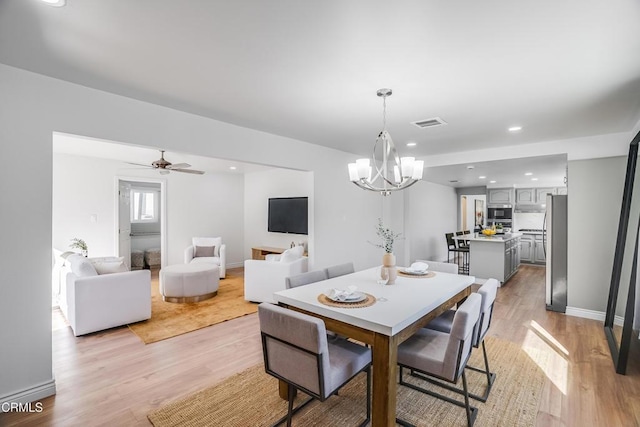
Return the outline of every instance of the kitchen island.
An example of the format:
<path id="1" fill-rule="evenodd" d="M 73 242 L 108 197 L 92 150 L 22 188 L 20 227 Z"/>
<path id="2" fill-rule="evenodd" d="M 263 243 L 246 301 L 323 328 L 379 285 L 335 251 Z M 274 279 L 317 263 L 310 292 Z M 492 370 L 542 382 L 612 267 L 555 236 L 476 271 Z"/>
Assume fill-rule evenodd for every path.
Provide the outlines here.
<path id="1" fill-rule="evenodd" d="M 512 276 L 516 273 L 520 262 L 520 239 L 523 233 L 506 233 L 502 235 L 487 236 L 477 233 L 476 234 L 464 236 L 464 240 L 469 244 L 469 275 L 485 279 L 494 278 L 504 283 Z M 462 240 L 463 236 L 458 236 L 455 240 Z"/>

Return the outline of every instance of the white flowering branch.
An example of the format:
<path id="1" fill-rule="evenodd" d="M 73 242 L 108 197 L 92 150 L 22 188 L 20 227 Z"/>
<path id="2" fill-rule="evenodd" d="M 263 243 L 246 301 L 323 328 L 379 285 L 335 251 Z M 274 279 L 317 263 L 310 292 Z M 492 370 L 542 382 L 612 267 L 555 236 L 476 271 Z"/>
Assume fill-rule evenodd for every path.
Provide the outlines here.
<path id="1" fill-rule="evenodd" d="M 401 236 L 401 233 L 394 233 L 391 229 L 384 227 L 384 225 L 381 218 L 378 218 L 378 224 L 376 228 L 376 233 L 378 237 L 382 240 L 382 243 L 378 243 L 368 242 L 375 246 L 383 249 L 387 253 L 393 253 L 393 249 L 394 241 Z"/>

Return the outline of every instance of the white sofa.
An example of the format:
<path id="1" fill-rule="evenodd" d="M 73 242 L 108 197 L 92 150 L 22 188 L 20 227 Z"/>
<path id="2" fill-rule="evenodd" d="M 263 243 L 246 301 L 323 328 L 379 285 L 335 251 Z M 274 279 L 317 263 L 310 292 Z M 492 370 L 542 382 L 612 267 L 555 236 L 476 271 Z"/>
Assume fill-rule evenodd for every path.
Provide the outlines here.
<path id="1" fill-rule="evenodd" d="M 149 270 L 126 271 L 126 266 L 120 266 L 117 258 L 86 258 L 79 255 L 71 255 L 66 260 L 63 269 L 63 278 L 60 293 L 60 308 L 67 319 L 75 336 L 82 335 L 151 318 L 151 279 Z"/>
<path id="2" fill-rule="evenodd" d="M 244 296 L 245 300 L 255 302 L 269 302 L 274 303 L 273 294 L 274 292 L 286 289 L 285 280 L 286 277 L 297 275 L 308 271 L 308 258 L 301 255 L 305 249 L 301 246 L 286 251 L 280 256 L 272 256 L 265 260 L 245 260 L 244 267 Z"/>
<path id="3" fill-rule="evenodd" d="M 219 268 L 219 278 L 226 278 L 226 245 L 222 243 L 222 237 L 194 237 L 192 240 L 192 245 L 188 247 L 184 250 L 184 264 L 195 263 L 211 263 L 217 265 Z M 209 251 L 211 247 L 214 255 L 210 256 L 203 256 L 198 253 L 198 250 Z"/>

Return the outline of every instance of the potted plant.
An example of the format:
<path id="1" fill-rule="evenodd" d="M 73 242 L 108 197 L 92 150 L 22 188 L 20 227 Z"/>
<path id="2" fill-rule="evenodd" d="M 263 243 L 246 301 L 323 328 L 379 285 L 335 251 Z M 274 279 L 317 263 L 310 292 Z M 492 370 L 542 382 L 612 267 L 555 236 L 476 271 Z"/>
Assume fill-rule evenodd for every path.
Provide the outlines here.
<path id="1" fill-rule="evenodd" d="M 384 267 L 388 267 L 389 275 L 389 279 L 388 284 L 393 284 L 397 276 L 397 272 L 395 266 L 395 256 L 393 253 L 393 246 L 396 239 L 401 236 L 401 233 L 395 233 L 389 228 L 385 227 L 381 218 L 378 218 L 378 224 L 376 227 L 376 234 L 381 239 L 381 243 L 371 243 L 378 247 L 384 249 L 385 253 L 383 256 L 382 262 Z"/>
<path id="2" fill-rule="evenodd" d="M 73 249 L 77 249 L 81 250 L 81 254 L 86 257 L 88 256 L 88 248 L 86 243 L 84 240 L 77 238 L 73 238 L 69 247 Z"/>

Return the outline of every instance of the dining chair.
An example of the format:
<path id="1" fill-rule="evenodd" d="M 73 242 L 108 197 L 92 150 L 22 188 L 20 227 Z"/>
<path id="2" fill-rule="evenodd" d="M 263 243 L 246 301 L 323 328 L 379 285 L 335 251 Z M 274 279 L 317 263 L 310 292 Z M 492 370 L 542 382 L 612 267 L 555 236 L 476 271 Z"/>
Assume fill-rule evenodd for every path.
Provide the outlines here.
<path id="1" fill-rule="evenodd" d="M 366 371 L 366 418 L 360 426 L 368 424 L 371 417 L 371 362 L 372 358 L 370 349 L 344 340 L 329 342 L 326 337 L 325 324 L 321 319 L 268 303 L 261 303 L 258 308 L 265 372 L 288 384 L 288 407 L 287 414 L 277 421 L 274 427 L 286 421 L 289 427 L 294 414 L 314 399 L 324 402 L 359 373 Z M 293 409 L 293 404 L 298 389 L 311 397 Z"/>
<path id="2" fill-rule="evenodd" d="M 484 338 L 488 332 L 491 322 L 493 309 L 497 293 L 497 289 L 499 284 L 498 280 L 492 278 L 487 280 L 476 292 L 481 296 L 481 308 L 479 326 L 475 337 L 473 341 L 473 346 L 478 349 L 481 343 L 482 346 L 485 368 L 481 369 L 469 366 L 467 368 L 486 375 L 487 379 L 487 387 L 482 397 L 471 393 L 469 396 L 481 402 L 486 402 L 496 377 L 496 373 L 491 373 L 490 371 Z M 425 328 L 447 333 L 451 331 L 455 314 L 455 310 L 448 310 L 429 323 Z M 446 388 L 461 394 L 461 390 L 452 387 L 448 385 L 442 384 Z"/>
<path id="3" fill-rule="evenodd" d="M 449 263 L 426 260 L 417 260 L 414 262 L 420 262 L 428 264 L 428 270 L 437 272 L 441 272 L 453 274 L 458 274 L 458 265 L 453 263 Z"/>
<path id="4" fill-rule="evenodd" d="M 309 284 L 328 279 L 326 268 L 322 270 L 316 270 L 308 272 L 303 273 L 285 278 L 285 284 L 287 289 L 289 289 Z"/>
<path id="5" fill-rule="evenodd" d="M 468 427 L 473 425 L 477 416 L 478 409 L 470 405 L 465 369 L 471 350 L 476 329 L 480 315 L 481 297 L 477 294 L 471 294 L 460 307 L 456 310 L 450 333 L 446 333 L 430 329 L 423 328 L 398 346 L 399 384 L 448 402 L 461 407 L 465 408 Z M 462 376 L 464 403 L 404 380 L 403 367 L 412 370 L 413 376 L 427 381 L 432 377 L 455 384 Z M 400 420 L 401 424 L 406 425 L 410 424 Z"/>
<path id="6" fill-rule="evenodd" d="M 342 264 L 336 265 L 326 268 L 327 275 L 329 279 L 332 278 L 356 272 L 355 271 L 353 262 L 349 262 Z"/>

